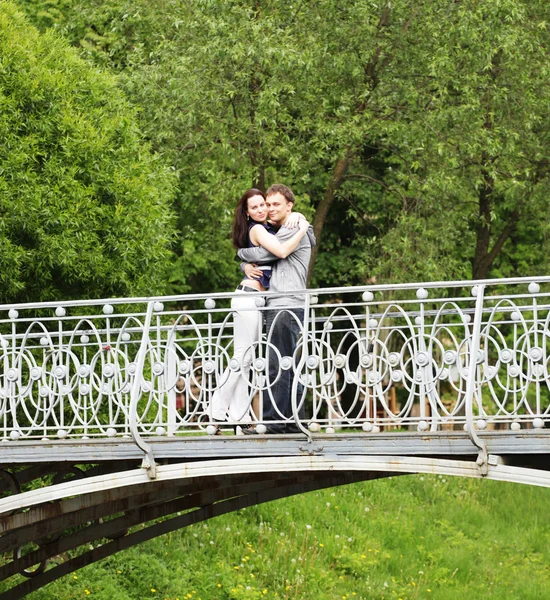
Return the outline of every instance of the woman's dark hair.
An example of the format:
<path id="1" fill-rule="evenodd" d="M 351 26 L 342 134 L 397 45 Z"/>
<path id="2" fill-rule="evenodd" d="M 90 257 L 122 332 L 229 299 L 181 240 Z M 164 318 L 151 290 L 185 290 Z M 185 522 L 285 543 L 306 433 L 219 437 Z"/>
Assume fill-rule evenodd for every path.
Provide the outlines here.
<path id="1" fill-rule="evenodd" d="M 235 210 L 235 214 L 232 229 L 232 241 L 235 248 L 245 248 L 248 244 L 248 232 L 249 224 L 247 218 L 248 200 L 253 197 L 258 195 L 265 199 L 264 193 L 258 189 L 254 188 L 251 188 L 244 193 L 239 200 Z"/>

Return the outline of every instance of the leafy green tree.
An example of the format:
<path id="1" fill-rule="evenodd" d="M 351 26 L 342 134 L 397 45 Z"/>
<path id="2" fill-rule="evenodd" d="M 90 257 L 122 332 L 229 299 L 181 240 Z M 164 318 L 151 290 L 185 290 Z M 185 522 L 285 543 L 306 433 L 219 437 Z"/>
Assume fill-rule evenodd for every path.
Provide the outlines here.
<path id="1" fill-rule="evenodd" d="M 135 111 L 124 98 L 113 76 L 91 67 L 54 32 L 39 33 L 9 1 L 0 4 L 0 211 L 0 298 L 5 302 L 155 293 L 164 289 L 173 230 L 170 202 L 174 192 L 174 177 L 157 156 L 151 153 L 136 123 Z"/>
<path id="2" fill-rule="evenodd" d="M 417 253 L 404 252 L 414 265 L 422 264 L 421 255 L 427 248 L 426 259 L 436 250 L 442 274 L 449 268 L 462 276 L 485 278 L 491 275 L 524 275 L 548 270 L 541 249 L 548 237 L 548 195 L 550 191 L 550 164 L 547 157 L 549 138 L 550 70 L 547 58 L 547 48 L 550 41 L 547 3 L 536 0 L 522 1 L 508 0 L 486 3 L 465 0 L 456 3 L 439 2 L 409 29 L 406 41 L 414 77 L 399 79 L 398 94 L 408 104 L 392 134 L 394 173 L 406 202 L 398 224 L 390 239 L 421 239 Z M 398 261 L 404 245 L 394 243 L 385 255 Z M 419 46 L 411 43 L 418 38 L 423 40 Z M 468 267 L 460 269 L 457 260 Z"/>
<path id="3" fill-rule="evenodd" d="M 172 276 L 174 291 L 220 289 L 238 277 L 227 236 L 235 200 L 246 187 L 284 180 L 298 193 L 298 207 L 311 216 L 320 242 L 314 258 L 313 285 L 360 283 L 374 280 L 442 279 L 544 271 L 548 174 L 545 152 L 548 140 L 548 68 L 544 50 L 549 46 L 546 7 L 542 0 L 496 0 L 486 4 L 475 0 L 365 0 L 283 3 L 272 0 L 239 1 L 199 0 L 192 2 L 130 0 L 19 0 L 42 26 L 56 26 L 96 64 L 116 70 L 127 95 L 140 109 L 141 123 L 153 145 L 179 172 L 178 210 L 180 235 Z M 536 250 L 526 249 L 536 239 Z"/>

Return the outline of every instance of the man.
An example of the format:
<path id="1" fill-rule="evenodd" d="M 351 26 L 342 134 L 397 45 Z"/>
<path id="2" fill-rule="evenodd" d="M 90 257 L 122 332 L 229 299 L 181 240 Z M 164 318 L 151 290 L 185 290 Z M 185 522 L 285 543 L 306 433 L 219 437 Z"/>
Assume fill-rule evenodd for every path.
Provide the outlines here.
<path id="1" fill-rule="evenodd" d="M 284 259 L 279 259 L 261 247 L 239 249 L 238 256 L 248 263 L 273 264 L 270 291 L 278 294 L 267 298 L 266 325 L 268 340 L 279 350 L 281 357 L 294 355 L 304 316 L 304 295 L 293 293 L 306 288 L 306 281 L 312 246 L 316 244 L 312 229 L 303 237 L 295 251 Z M 294 379 L 293 369 L 282 369 L 277 356 L 272 351 L 268 354 L 269 370 L 269 381 L 274 382 L 264 397 L 263 419 L 267 424 L 267 433 L 290 433 L 300 431 L 293 422 L 283 424 L 270 422 L 292 418 L 292 404 L 291 397 Z M 296 231 L 285 227 L 285 223 L 295 204 L 295 197 L 290 188 L 281 184 L 274 184 L 266 191 L 266 200 L 270 221 L 281 228 L 276 235 L 282 243 L 291 237 Z M 246 264 L 243 269 L 250 278 L 255 272 L 253 264 Z M 298 403 L 302 395 L 302 387 L 299 383 L 297 387 Z M 254 427 L 245 431 L 248 435 L 257 433 Z M 299 417 L 304 418 L 304 411 L 302 407 Z"/>

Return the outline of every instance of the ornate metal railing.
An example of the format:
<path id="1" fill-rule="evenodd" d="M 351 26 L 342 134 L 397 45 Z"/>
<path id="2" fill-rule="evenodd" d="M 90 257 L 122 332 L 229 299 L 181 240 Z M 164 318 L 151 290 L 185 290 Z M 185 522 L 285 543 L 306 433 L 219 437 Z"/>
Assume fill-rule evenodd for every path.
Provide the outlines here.
<path id="1" fill-rule="evenodd" d="M 212 397 L 234 373 L 246 381 L 248 413 L 245 417 L 262 424 L 264 405 L 274 400 L 270 390 L 277 377 L 289 369 L 294 373 L 293 415 L 280 415 L 279 422 L 296 422 L 305 433 L 353 428 L 375 433 L 381 429 L 424 431 L 464 427 L 472 433 L 489 428 L 543 428 L 550 412 L 549 342 L 550 330 L 550 277 L 469 282 L 451 282 L 324 289 L 307 292 L 300 338 L 294 355 L 282 357 L 272 343 L 270 333 L 259 331 L 259 338 L 239 361 L 232 358 L 233 322 L 230 301 L 233 294 L 125 299 L 0 306 L 0 440 L 131 436 L 147 452 L 146 437 L 215 431 L 212 418 Z M 265 311 L 265 295 L 255 294 L 259 311 Z"/>

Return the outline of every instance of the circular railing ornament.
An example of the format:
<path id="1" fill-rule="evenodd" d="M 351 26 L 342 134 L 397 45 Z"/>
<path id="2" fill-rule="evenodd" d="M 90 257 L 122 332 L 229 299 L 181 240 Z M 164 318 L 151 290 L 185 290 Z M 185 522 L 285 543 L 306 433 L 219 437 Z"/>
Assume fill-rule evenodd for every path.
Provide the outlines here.
<path id="1" fill-rule="evenodd" d="M 42 369 L 39 367 L 32 367 L 30 372 L 30 376 L 31 380 L 35 381 L 41 378 L 42 374 Z"/>
<path id="2" fill-rule="evenodd" d="M 418 431 L 426 431 L 429 429 L 429 425 L 427 421 L 425 420 L 420 420 L 417 426 Z"/>
<path id="3" fill-rule="evenodd" d="M 510 316 L 511 316 L 511 318 L 514 322 L 518 322 L 521 321 L 521 313 L 518 311 L 513 311 Z"/>
<path id="4" fill-rule="evenodd" d="M 153 307 L 153 311 L 157 313 L 159 313 L 163 311 L 164 309 L 164 305 L 162 302 L 158 301 L 154 303 Z"/>
<path id="5" fill-rule="evenodd" d="M 529 293 L 534 294 L 538 294 L 540 291 L 540 286 L 539 284 L 535 282 L 531 282 L 528 287 L 528 289 Z"/>
<path id="6" fill-rule="evenodd" d="M 90 366 L 88 365 L 80 365 L 78 368 L 78 373 L 79 377 L 83 378 L 87 378 L 89 376 L 90 372 Z"/>
<path id="7" fill-rule="evenodd" d="M 59 439 L 64 439 L 68 436 L 68 432 L 67 431 L 63 429 L 59 429 L 56 434 Z"/>
<path id="8" fill-rule="evenodd" d="M 15 309 L 11 309 L 8 314 L 9 318 L 12 320 L 16 320 L 19 316 L 19 312 Z"/>
<path id="9" fill-rule="evenodd" d="M 533 428 L 538 429 L 543 429 L 545 425 L 544 421 L 542 418 L 538 418 L 538 417 L 533 420 Z"/>
<path id="10" fill-rule="evenodd" d="M 419 288 L 416 293 L 417 298 L 420 300 L 424 300 L 428 298 L 428 291 L 424 288 Z"/>
<path id="11" fill-rule="evenodd" d="M 372 366 L 373 362 L 373 357 L 369 354 L 362 354 L 360 358 L 360 363 L 361 367 L 365 368 L 369 368 Z"/>
<path id="12" fill-rule="evenodd" d="M 449 374 L 450 372 L 448 368 L 442 368 L 439 373 L 438 375 L 438 379 L 442 381 L 444 381 L 448 379 L 449 378 Z"/>
<path id="13" fill-rule="evenodd" d="M 400 382 L 403 378 L 403 372 L 400 370 L 392 370 L 390 376 L 392 381 L 398 383 L 396 382 Z"/>
<path id="14" fill-rule="evenodd" d="M 429 361 L 429 355 L 425 352 L 421 351 L 416 354 L 415 359 L 416 364 L 420 367 L 424 367 L 428 365 Z"/>
<path id="15" fill-rule="evenodd" d="M 324 330 L 329 331 L 330 331 L 333 329 L 333 325 L 332 321 L 330 321 L 326 320 L 323 326 Z"/>
<path id="16" fill-rule="evenodd" d="M 312 355 L 307 358 L 306 363 L 307 367 L 310 369 L 317 369 L 320 363 L 320 360 L 318 356 Z"/>
<path id="17" fill-rule="evenodd" d="M 40 345 L 43 346 L 48 346 L 49 342 L 48 338 L 44 336 L 40 338 Z"/>
<path id="18" fill-rule="evenodd" d="M 537 362 L 541 360 L 543 357 L 543 350 L 538 347 L 534 347 L 529 350 L 529 357 L 533 362 Z"/>
<path id="19" fill-rule="evenodd" d="M 106 431 L 107 436 L 110 437 L 116 437 L 117 433 L 117 431 L 115 428 L 111 427 L 109 427 Z"/>
<path id="20" fill-rule="evenodd" d="M 204 305 L 207 310 L 212 310 L 215 308 L 216 304 L 215 300 L 211 298 L 207 298 L 205 301 Z"/>
<path id="21" fill-rule="evenodd" d="M 233 358 L 229 361 L 228 365 L 229 369 L 234 372 L 238 371 L 240 368 L 240 363 L 238 359 L 234 358 Z"/>
<path id="22" fill-rule="evenodd" d="M 498 371 L 497 367 L 491 366 L 487 366 L 485 370 L 485 376 L 487 380 L 493 379 L 496 375 Z"/>
<path id="23" fill-rule="evenodd" d="M 513 378 L 517 378 L 520 374 L 520 368 L 516 365 L 509 365 L 508 368 L 508 375 Z"/>
<path id="24" fill-rule="evenodd" d="M 317 295 L 311 295 L 310 298 L 310 305 L 317 305 L 319 301 L 319 299 Z"/>
<path id="25" fill-rule="evenodd" d="M 6 374 L 6 378 L 10 381 L 13 382 L 17 381 L 17 380 L 19 376 L 19 372 L 18 370 L 14 368 L 9 368 Z"/>
<path id="26" fill-rule="evenodd" d="M 80 338 L 81 343 L 84 344 L 88 344 L 90 340 L 89 336 L 87 335 L 82 335 Z"/>
<path id="27" fill-rule="evenodd" d="M 368 320 L 368 325 L 370 329 L 376 329 L 378 325 L 378 321 L 376 319 L 372 318 Z"/>
<path id="28" fill-rule="evenodd" d="M 320 431 L 320 424 L 317 422 L 310 422 L 308 426 L 309 431 L 313 433 L 316 433 Z"/>
<path id="29" fill-rule="evenodd" d="M 66 309 L 63 307 L 57 307 L 55 311 L 56 316 L 60 318 L 66 316 Z"/>
<path id="30" fill-rule="evenodd" d="M 487 427 L 487 421 L 484 419 L 478 419 L 476 422 L 476 428 L 481 431 L 485 430 Z"/>
<path id="31" fill-rule="evenodd" d="M 373 428 L 373 424 L 371 422 L 367 421 L 363 423 L 362 426 L 363 431 L 368 432 L 372 432 Z"/>
<path id="32" fill-rule="evenodd" d="M 293 361 L 291 356 L 285 356 L 281 358 L 280 363 L 280 368 L 283 370 L 288 370 L 292 368 Z"/>
<path id="33" fill-rule="evenodd" d="M 10 439 L 14 441 L 15 441 L 19 440 L 21 436 L 21 432 L 17 430 L 12 430 L 10 433 Z"/>
<path id="34" fill-rule="evenodd" d="M 179 364 L 179 373 L 182 375 L 186 375 L 190 373 L 191 369 L 191 365 L 189 360 L 181 360 Z M 128 368 L 128 370 L 129 374 L 133 375 L 135 371 L 135 367 L 133 372 L 130 371 L 131 364 Z"/>
<path id="35" fill-rule="evenodd" d="M 365 302 L 372 302 L 374 298 L 374 294 L 370 291 L 364 291 L 362 295 L 362 300 Z"/>
<path id="36" fill-rule="evenodd" d="M 107 379 L 114 377 L 115 373 L 115 368 L 113 364 L 108 363 L 108 364 L 103 365 L 102 372 L 103 377 Z"/>
<path id="37" fill-rule="evenodd" d="M 121 340 L 124 342 L 129 342 L 131 339 L 131 335 L 129 332 L 125 332 L 121 334 Z"/>
<path id="38" fill-rule="evenodd" d="M 103 313 L 106 315 L 112 315 L 114 312 L 114 307 L 110 304 L 105 304 L 103 307 Z"/>
<path id="39" fill-rule="evenodd" d="M 59 365 L 54 368 L 53 373 L 56 378 L 60 380 L 66 377 L 67 371 L 66 367 L 62 365 Z"/>
<path id="40" fill-rule="evenodd" d="M 254 362 L 254 370 L 259 373 L 263 372 L 265 370 L 266 366 L 266 362 L 264 358 L 256 358 Z"/>
<path id="41" fill-rule="evenodd" d="M 334 357 L 334 364 L 336 368 L 340 369 L 345 367 L 346 363 L 346 356 L 342 354 L 336 354 Z"/>
<path id="42" fill-rule="evenodd" d="M 499 358 L 502 363 L 507 364 L 511 363 L 513 359 L 514 355 L 512 351 L 510 349 L 504 348 L 506 349 L 502 349 L 499 353 Z"/>
<path id="43" fill-rule="evenodd" d="M 457 359 L 457 353 L 452 350 L 448 350 L 444 352 L 443 359 L 444 362 L 449 365 L 455 364 Z"/>
<path id="44" fill-rule="evenodd" d="M 265 297 L 263 296 L 256 296 L 255 299 L 255 303 L 258 308 L 261 308 L 265 306 L 266 302 Z"/>
<path id="45" fill-rule="evenodd" d="M 256 425 L 256 430 L 258 433 L 259 434 L 265 434 L 267 429 L 265 425 L 261 423 L 260 423 Z"/>
<path id="46" fill-rule="evenodd" d="M 391 352 L 388 356 L 388 362 L 390 366 L 394 367 L 400 364 L 401 359 L 401 355 L 399 353 L 395 352 Z"/>
<path id="47" fill-rule="evenodd" d="M 215 365 L 214 361 L 210 360 L 206 360 L 203 364 L 203 368 L 205 373 L 210 374 L 214 372 L 215 370 Z"/>
<path id="48" fill-rule="evenodd" d="M 157 426 L 155 430 L 156 435 L 160 437 L 165 435 L 166 434 L 166 430 L 165 428 L 161 426 Z"/>
<path id="49" fill-rule="evenodd" d="M 513 431 L 517 431 L 521 430 L 521 424 L 517 421 L 515 421 L 511 423 L 510 428 Z"/>
<path id="50" fill-rule="evenodd" d="M 164 367 L 163 363 L 159 362 L 155 362 L 152 368 L 152 371 L 155 376 L 161 376 L 164 372 Z"/>
<path id="51" fill-rule="evenodd" d="M 84 396 L 88 394 L 90 391 L 90 386 L 87 384 L 81 384 L 79 387 L 79 393 Z"/>

